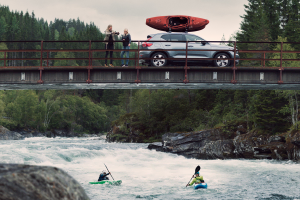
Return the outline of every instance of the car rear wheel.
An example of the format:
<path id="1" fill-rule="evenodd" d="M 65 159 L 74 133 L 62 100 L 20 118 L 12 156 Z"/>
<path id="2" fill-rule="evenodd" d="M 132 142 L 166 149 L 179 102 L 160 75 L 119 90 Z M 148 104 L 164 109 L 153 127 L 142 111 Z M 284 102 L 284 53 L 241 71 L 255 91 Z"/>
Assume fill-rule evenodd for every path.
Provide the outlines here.
<path id="1" fill-rule="evenodd" d="M 151 57 L 151 65 L 155 67 L 163 67 L 167 65 L 167 59 L 166 61 L 167 56 L 164 53 L 160 52 L 156 52 L 158 53 L 154 53 Z"/>
<path id="2" fill-rule="evenodd" d="M 230 60 L 226 60 L 227 59 L 230 59 L 229 55 L 225 53 L 218 53 L 214 58 L 218 59 L 222 59 L 222 60 L 214 60 L 213 63 L 214 61 L 214 66 L 219 67 L 226 67 L 230 66 L 231 62 Z M 225 59 L 224 61 L 223 59 Z"/>

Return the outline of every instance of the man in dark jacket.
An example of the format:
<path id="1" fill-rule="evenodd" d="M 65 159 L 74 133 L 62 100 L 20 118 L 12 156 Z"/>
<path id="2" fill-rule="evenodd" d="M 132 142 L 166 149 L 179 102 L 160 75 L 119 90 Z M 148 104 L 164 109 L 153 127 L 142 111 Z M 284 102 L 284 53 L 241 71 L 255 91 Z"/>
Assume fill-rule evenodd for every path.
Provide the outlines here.
<path id="1" fill-rule="evenodd" d="M 98 183 L 99 181 L 108 180 L 110 179 L 107 177 L 110 173 L 106 173 L 104 170 L 100 175 L 98 179 Z"/>
<path id="2" fill-rule="evenodd" d="M 122 50 L 121 55 L 122 61 L 121 59 L 122 67 L 128 67 L 129 57 L 129 51 L 125 51 L 130 49 L 131 41 L 131 37 L 129 33 L 128 34 L 128 29 L 126 29 L 128 28 L 124 29 L 124 35 L 122 35 L 123 47 L 123 52 Z M 125 52 L 126 54 L 126 65 L 124 65 L 124 61 L 123 59 Z"/>

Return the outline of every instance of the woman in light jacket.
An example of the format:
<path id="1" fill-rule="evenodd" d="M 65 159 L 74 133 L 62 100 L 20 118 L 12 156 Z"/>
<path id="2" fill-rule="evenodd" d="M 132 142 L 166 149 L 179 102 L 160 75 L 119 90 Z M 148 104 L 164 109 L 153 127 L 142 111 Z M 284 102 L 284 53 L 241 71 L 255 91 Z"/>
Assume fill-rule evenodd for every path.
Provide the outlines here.
<path id="1" fill-rule="evenodd" d="M 112 30 L 112 25 L 108 25 L 108 26 L 104 33 L 105 33 L 105 38 L 104 38 L 106 50 L 112 50 L 114 49 L 114 42 L 112 41 L 115 41 L 115 35 L 119 35 L 119 32 L 116 32 Z M 105 67 L 109 67 L 107 65 L 107 61 L 108 53 L 110 52 L 110 62 L 109 66 L 114 67 L 112 63 L 113 59 L 112 61 L 113 55 L 113 51 L 108 51 L 106 51 L 105 60 Z"/>

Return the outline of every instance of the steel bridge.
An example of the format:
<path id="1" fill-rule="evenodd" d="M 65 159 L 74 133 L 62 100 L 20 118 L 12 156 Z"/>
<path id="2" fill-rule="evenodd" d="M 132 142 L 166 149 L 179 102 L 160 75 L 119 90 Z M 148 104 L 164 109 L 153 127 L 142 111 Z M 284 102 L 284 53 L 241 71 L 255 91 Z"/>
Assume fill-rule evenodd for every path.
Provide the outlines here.
<path id="1" fill-rule="evenodd" d="M 282 49 L 278 51 L 270 50 L 238 50 L 240 54 L 246 53 L 251 54 L 261 54 L 260 58 L 239 58 L 238 60 L 258 61 L 261 64 L 257 66 L 236 66 L 236 59 L 237 43 L 247 43 L 245 42 L 228 41 L 224 43 L 231 43 L 233 47 L 234 57 L 230 59 L 234 64 L 230 67 L 192 66 L 187 65 L 189 60 L 217 60 L 209 58 L 188 58 L 188 52 L 193 51 L 222 51 L 217 49 L 189 49 L 188 45 L 190 41 L 183 41 L 187 44 L 185 50 L 171 50 L 174 51 L 185 51 L 186 58 L 180 59 L 186 62 L 181 66 L 151 67 L 139 65 L 139 53 L 144 50 L 140 48 L 144 41 L 134 41 L 139 48 L 128 50 L 134 52 L 134 56 L 128 59 L 134 61 L 134 65 L 125 68 L 120 66 L 110 67 L 100 66 L 93 64 L 95 60 L 101 61 L 105 60 L 104 56 L 98 54 L 105 52 L 105 49 L 100 49 L 92 48 L 93 44 L 106 42 L 104 41 L 1 41 L 5 43 L 18 44 L 16 43 L 38 44 L 38 48 L 32 49 L 20 49 L 10 48 L 0 50 L 1 61 L 0 72 L 0 90 L 19 89 L 113 89 L 287 89 L 291 89 L 296 90 L 300 89 L 300 64 L 299 59 L 284 59 L 283 54 L 300 53 L 300 51 L 283 51 L 283 45 L 292 43 L 276 42 L 250 42 L 253 43 L 264 43 L 272 45 L 280 45 Z M 62 49 L 48 48 L 49 45 L 54 43 L 71 43 L 84 44 L 89 47 L 85 49 L 76 48 L 70 49 Z M 57 60 L 75 60 L 86 61 L 86 64 L 82 66 L 53 66 L 53 62 Z M 86 57 L 70 57 L 58 58 L 52 55 L 60 52 L 66 52 L 81 53 Z M 283 67 L 283 62 L 288 61 L 299 62 L 299 67 Z M 270 59 L 265 56 L 274 53 L 280 54 L 280 58 L 276 59 Z M 278 61 L 278 66 L 266 66 L 267 61 Z M 30 60 L 39 64 L 28 66 L 22 62 Z M 224 41 L 206 41 L 210 43 L 219 43 Z M 27 54 L 31 53 L 30 57 L 23 56 L 23 53 Z M 115 49 L 114 52 L 121 52 L 121 49 Z M 114 60 L 119 60 L 122 58 L 114 58 Z M 171 51 L 169 50 L 156 50 L 159 51 Z M 163 42 L 161 41 L 150 41 L 153 42 Z M 21 59 L 18 55 L 22 54 Z M 172 60 L 170 57 L 166 60 Z"/>

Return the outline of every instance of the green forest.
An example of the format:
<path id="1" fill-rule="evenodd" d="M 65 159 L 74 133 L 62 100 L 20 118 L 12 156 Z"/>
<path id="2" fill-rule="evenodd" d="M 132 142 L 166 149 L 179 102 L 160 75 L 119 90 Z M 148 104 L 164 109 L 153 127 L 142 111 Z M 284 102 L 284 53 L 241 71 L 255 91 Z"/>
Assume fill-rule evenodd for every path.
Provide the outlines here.
<path id="1" fill-rule="evenodd" d="M 0 124 L 12 130 L 31 129 L 42 131 L 61 129 L 83 133 L 107 133 L 113 126 L 118 126 L 125 135 L 137 130 L 142 142 L 159 141 L 163 133 L 170 132 L 196 131 L 212 128 L 221 128 L 225 131 L 240 124 L 244 124 L 248 131 L 277 134 L 300 129 L 299 124 L 298 102 L 300 91 L 254 90 L 102 90 L 51 90 L 43 91 L 25 90 L 23 91 L 0 91 Z M 0 49 L 7 49 L 19 48 L 28 49 L 38 49 L 40 44 L 24 43 L 9 43 L 13 40 L 103 40 L 103 34 L 94 23 L 86 24 L 79 19 L 66 21 L 56 19 L 52 22 L 48 22 L 42 19 L 37 19 L 34 14 L 10 11 L 8 7 L 0 6 Z M 298 0 L 250 0 L 245 7 L 246 14 L 242 18 L 240 30 L 232 35 L 231 39 L 238 41 L 275 41 L 300 42 L 300 4 Z M 238 43 L 238 49 L 275 50 L 281 47 L 277 45 L 263 44 L 257 45 Z M 44 48 L 73 49 L 79 48 L 77 43 L 54 43 Z M 87 65 L 87 61 L 78 60 L 74 61 L 56 61 L 51 65 Z M 8 61 L 7 66 L 22 65 L 20 66 L 37 65 L 36 61 L 29 60 L 27 61 Z M 52 57 L 87 57 L 82 53 L 53 53 Z M 6 55 L 10 58 L 37 57 L 34 53 L 13 53 Z M 300 44 L 287 44 L 283 46 L 285 50 L 300 50 Z M 260 58 L 262 54 L 240 54 L 244 58 Z M 256 61 L 242 61 L 243 65 L 257 66 L 262 64 Z M 284 58 L 299 59 L 299 54 L 284 54 Z M 285 61 L 283 66 L 300 66 L 297 62 Z M 265 66 L 278 66 L 278 61 L 268 61 Z M 92 48 L 103 48 L 104 44 L 96 42 Z M 278 58 L 279 54 L 267 54 L 267 58 Z M 93 64 L 100 65 L 102 61 L 95 60 Z M 88 43 L 82 45 L 88 49 Z M 115 53 L 114 57 L 118 57 L 120 53 Z M 100 52 L 94 57 L 102 56 Z"/>
<path id="2" fill-rule="evenodd" d="M 41 49 L 41 42 L 8 42 L 11 41 L 88 41 L 103 41 L 104 35 L 94 23 L 86 24 L 78 19 L 71 19 L 68 21 L 57 19 L 49 23 L 42 18 L 37 20 L 33 11 L 31 14 L 16 11 L 14 12 L 10 11 L 9 7 L 0 5 L 0 42 L 0 49 L 4 50 L 7 49 L 25 49 L 30 50 Z M 51 50 L 52 49 L 89 49 L 89 42 L 45 42 L 43 45 L 43 49 Z M 50 52 L 49 58 L 89 58 L 88 52 Z M 89 61 L 87 60 L 55 60 L 54 63 L 51 59 L 49 62 L 49 66 L 87 66 Z M 6 57 L 11 59 L 18 58 L 39 58 L 41 53 L 31 52 L 8 52 Z M 6 66 L 40 66 L 40 61 L 38 60 L 8 60 Z M 105 49 L 105 44 L 101 42 L 93 42 L 91 48 L 92 49 Z M 105 52 L 93 52 L 93 58 L 104 58 Z M 104 60 L 93 60 L 93 66 L 104 66 Z M 122 43 L 118 41 L 115 45 L 115 49 L 122 49 Z M 120 52 L 114 52 L 113 58 L 120 58 Z M 114 60 L 114 64 L 117 66 L 121 66 L 121 60 Z M 137 49 L 137 45 L 134 42 L 130 47 Z M 130 52 L 130 57 L 135 57 L 134 52 Z M 130 60 L 129 64 L 132 66 L 134 61 Z M 4 58 L 4 54 L 1 53 L 0 58 Z M 0 66 L 3 66 L 3 61 L 1 61 Z M 47 57 L 46 53 L 44 53 L 43 57 Z"/>

